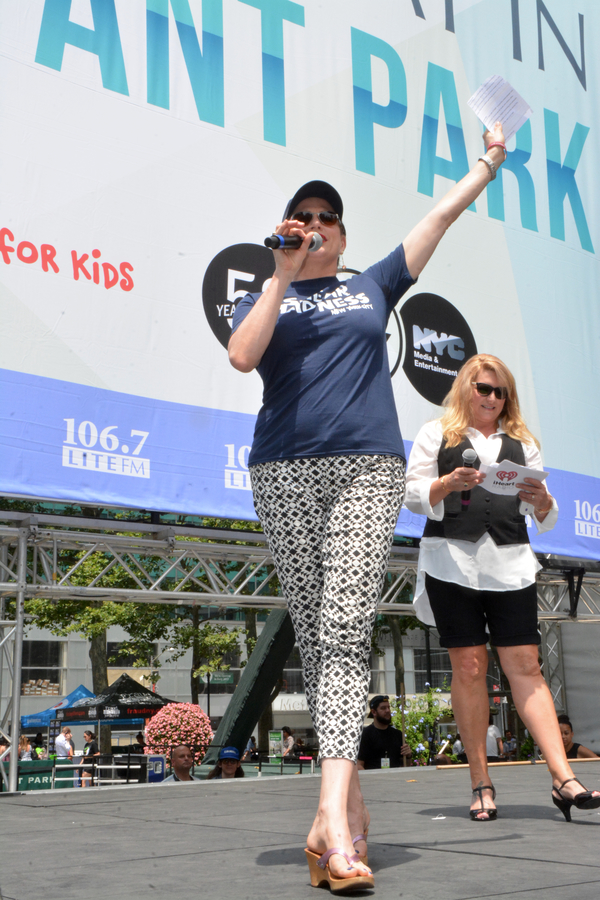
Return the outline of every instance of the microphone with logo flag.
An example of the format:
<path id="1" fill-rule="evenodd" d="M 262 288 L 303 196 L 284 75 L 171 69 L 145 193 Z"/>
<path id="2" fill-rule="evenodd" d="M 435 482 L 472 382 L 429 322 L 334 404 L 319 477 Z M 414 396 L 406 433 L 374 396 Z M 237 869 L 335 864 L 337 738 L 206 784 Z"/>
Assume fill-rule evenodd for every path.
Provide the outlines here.
<path id="1" fill-rule="evenodd" d="M 473 468 L 477 459 L 477 454 L 475 450 L 471 448 L 468 448 L 463 451 L 462 455 L 463 467 L 469 468 Z M 468 507 L 470 503 L 471 490 L 463 490 L 461 493 L 461 505 L 464 507 Z"/>

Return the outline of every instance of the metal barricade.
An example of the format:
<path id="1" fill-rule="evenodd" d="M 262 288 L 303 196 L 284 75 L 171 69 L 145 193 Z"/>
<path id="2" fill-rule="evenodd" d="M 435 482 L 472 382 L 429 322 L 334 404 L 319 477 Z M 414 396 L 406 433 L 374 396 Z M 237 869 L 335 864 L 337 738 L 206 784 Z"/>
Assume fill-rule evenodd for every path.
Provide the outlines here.
<path id="1" fill-rule="evenodd" d="M 147 756 L 128 753 L 97 757 L 96 772 L 96 786 L 116 785 L 114 784 L 146 783 Z"/>
<path id="2" fill-rule="evenodd" d="M 258 776 L 266 775 L 305 774 L 309 771 L 311 775 L 315 773 L 315 759 L 306 757 L 287 759 L 282 756 L 271 757 L 259 755 L 258 764 Z M 296 771 L 292 770 L 293 765 Z"/>
<path id="3" fill-rule="evenodd" d="M 165 756 L 160 754 L 107 754 L 91 757 L 55 758 L 27 761 L 19 761 L 17 769 L 17 791 L 65 789 L 92 786 L 97 787 L 130 784 L 146 784 L 159 783 L 164 780 L 166 768 Z M 0 792 L 8 790 L 8 783 L 0 777 Z M 89 777 L 82 782 L 83 773 L 88 773 Z"/>

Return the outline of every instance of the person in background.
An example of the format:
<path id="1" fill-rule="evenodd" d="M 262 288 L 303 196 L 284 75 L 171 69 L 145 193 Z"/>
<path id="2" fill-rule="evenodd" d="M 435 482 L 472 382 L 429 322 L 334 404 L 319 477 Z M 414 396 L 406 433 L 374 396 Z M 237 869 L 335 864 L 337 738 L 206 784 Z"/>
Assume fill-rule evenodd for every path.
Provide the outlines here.
<path id="1" fill-rule="evenodd" d="M 33 759 L 40 759 L 45 758 L 46 754 L 43 736 L 41 732 L 38 732 L 32 741 Z"/>
<path id="2" fill-rule="evenodd" d="M 572 725 L 567 715 L 558 715 L 558 721 L 562 739 L 566 754 L 568 759 L 598 758 L 598 755 L 588 748 L 580 744 L 573 741 L 574 734 Z"/>
<path id="3" fill-rule="evenodd" d="M 55 754 L 57 759 L 66 759 L 73 760 L 74 752 L 74 744 L 70 727 L 66 724 L 62 729 L 60 734 L 55 738 Z M 60 777 L 57 773 L 56 779 L 58 786 L 63 787 L 68 778 L 61 773 Z M 77 787 L 79 784 L 79 777 L 77 770 L 73 770 L 73 786 Z"/>
<path id="4" fill-rule="evenodd" d="M 213 779 L 231 779 L 244 777 L 244 771 L 241 765 L 240 754 L 237 748 L 231 746 L 220 749 L 218 762 L 208 775 L 206 780 Z"/>
<path id="5" fill-rule="evenodd" d="M 74 749 L 73 747 L 72 734 L 69 726 L 64 726 L 55 740 L 55 752 L 57 758 L 72 758 Z"/>
<path id="6" fill-rule="evenodd" d="M 84 732 L 85 744 L 83 750 L 83 757 L 82 762 L 100 755 L 96 734 L 88 730 Z M 79 770 L 81 781 L 81 787 L 90 787 L 93 781 L 93 775 L 95 763 L 91 762 L 90 766 L 82 766 Z"/>
<path id="7" fill-rule="evenodd" d="M 503 742 L 504 754 L 506 759 L 510 761 L 514 761 L 516 757 L 516 741 L 512 734 L 511 730 L 506 730 L 505 736 Z"/>
<path id="8" fill-rule="evenodd" d="M 453 765 L 453 760 L 451 759 L 452 747 L 450 738 L 448 738 L 443 741 L 438 752 L 434 756 L 434 763 L 436 766 L 441 765 Z"/>
<path id="9" fill-rule="evenodd" d="M 288 726 L 284 726 L 282 730 L 283 736 L 283 757 L 291 758 L 293 754 L 294 740 L 291 730 Z"/>
<path id="10" fill-rule="evenodd" d="M 191 748 L 184 743 L 173 748 L 171 756 L 171 766 L 173 770 L 172 774 L 168 777 L 164 779 L 163 784 L 168 783 L 191 782 L 199 782 L 200 779 L 190 774 L 191 769 L 194 761 Z"/>
<path id="11" fill-rule="evenodd" d="M 410 764 L 411 748 L 404 741 L 402 733 L 391 724 L 392 715 L 388 695 L 375 695 L 369 702 L 370 711 L 369 716 L 373 718 L 373 723 L 363 728 L 358 754 L 357 770 L 384 769 Z M 353 845 L 360 860 L 367 864 L 367 839 L 370 821 L 367 810 L 362 833 L 353 836 Z M 406 763 L 402 762 L 405 757 Z"/>
<path id="12" fill-rule="evenodd" d="M 143 753 L 146 746 L 146 742 L 144 736 L 142 732 L 138 732 L 136 736 L 136 749 L 138 753 Z"/>
<path id="13" fill-rule="evenodd" d="M 67 739 L 67 743 L 70 745 L 71 749 L 71 758 L 73 758 L 76 750 L 75 743 L 72 733 L 71 733 Z"/>
<path id="14" fill-rule="evenodd" d="M 18 749 L 18 754 L 19 760 L 24 761 L 32 761 L 32 746 L 28 737 L 29 736 L 22 734 L 19 740 Z"/>
<path id="15" fill-rule="evenodd" d="M 456 733 L 456 738 L 453 744 L 452 749 L 452 753 L 457 756 L 463 752 L 463 747 L 462 743 L 460 739 L 460 733 Z"/>
<path id="16" fill-rule="evenodd" d="M 504 752 L 502 739 L 498 727 L 494 724 L 492 715 L 490 713 L 486 738 L 486 748 L 487 762 L 500 762 Z"/>
<path id="17" fill-rule="evenodd" d="M 392 725 L 392 714 L 388 695 L 377 695 L 369 701 L 370 715 L 373 719 L 373 723 L 363 729 L 358 754 L 358 769 L 363 770 L 399 767 L 403 765 L 403 756 L 409 765 L 412 751 L 409 745 L 404 741 L 402 733 Z"/>
<path id="18" fill-rule="evenodd" d="M 257 754 L 257 749 L 256 740 L 253 734 L 249 739 L 245 749 L 244 754 L 242 760 L 244 762 L 254 759 Z"/>

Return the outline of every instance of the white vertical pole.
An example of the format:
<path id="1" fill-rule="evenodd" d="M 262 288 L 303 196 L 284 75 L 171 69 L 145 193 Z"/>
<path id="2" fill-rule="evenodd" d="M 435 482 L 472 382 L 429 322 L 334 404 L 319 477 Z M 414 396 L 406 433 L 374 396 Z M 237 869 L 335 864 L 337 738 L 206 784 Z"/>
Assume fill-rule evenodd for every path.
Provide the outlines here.
<path id="1" fill-rule="evenodd" d="M 19 528 L 17 578 L 16 607 L 15 616 L 16 628 L 14 638 L 12 699 L 11 752 L 9 774 L 9 791 L 16 792 L 18 785 L 18 746 L 20 730 L 20 708 L 22 673 L 22 661 L 24 626 L 24 607 L 26 580 L 27 546 L 28 528 Z"/>

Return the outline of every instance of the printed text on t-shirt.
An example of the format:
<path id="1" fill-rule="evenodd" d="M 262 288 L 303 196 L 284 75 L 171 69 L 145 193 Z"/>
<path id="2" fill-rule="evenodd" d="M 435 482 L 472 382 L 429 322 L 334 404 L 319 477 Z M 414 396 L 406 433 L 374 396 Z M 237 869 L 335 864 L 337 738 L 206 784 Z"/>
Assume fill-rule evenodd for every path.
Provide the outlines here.
<path id="1" fill-rule="evenodd" d="M 361 292 L 355 295 L 351 294 L 345 285 L 341 285 L 333 292 L 329 293 L 323 292 L 313 295 L 313 299 L 287 298 L 281 303 L 280 311 L 281 315 L 290 312 L 302 313 L 317 308 L 322 312 L 329 310 L 333 316 L 354 309 L 372 309 L 373 307 L 366 295 Z"/>

